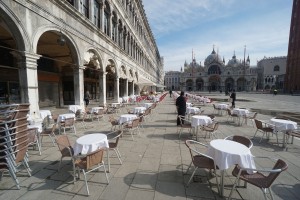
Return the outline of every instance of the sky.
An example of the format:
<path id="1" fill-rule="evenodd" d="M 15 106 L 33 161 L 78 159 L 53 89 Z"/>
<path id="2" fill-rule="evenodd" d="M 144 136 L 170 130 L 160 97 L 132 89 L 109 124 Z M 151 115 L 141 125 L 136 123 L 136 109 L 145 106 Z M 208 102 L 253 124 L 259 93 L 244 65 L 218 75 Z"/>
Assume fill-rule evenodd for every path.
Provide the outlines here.
<path id="1" fill-rule="evenodd" d="M 213 48 L 224 59 L 226 64 L 232 57 L 235 52 L 237 59 L 244 59 L 244 50 L 251 61 L 250 66 L 256 66 L 257 62 L 265 57 L 287 56 L 291 15 L 293 0 L 142 0 L 148 21 L 160 53 L 160 56 L 164 58 L 164 71 L 179 71 L 186 61 L 190 64 L 193 55 L 198 63 L 203 64 L 206 57 L 211 54 Z"/>

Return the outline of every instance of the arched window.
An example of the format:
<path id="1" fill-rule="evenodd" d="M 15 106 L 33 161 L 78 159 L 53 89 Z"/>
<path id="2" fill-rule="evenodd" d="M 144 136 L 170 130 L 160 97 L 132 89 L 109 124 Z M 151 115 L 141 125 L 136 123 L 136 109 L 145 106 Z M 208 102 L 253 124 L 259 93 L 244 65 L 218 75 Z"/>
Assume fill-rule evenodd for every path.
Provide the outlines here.
<path id="1" fill-rule="evenodd" d="M 220 67 L 216 65 L 212 65 L 208 70 L 208 74 L 210 75 L 211 74 L 221 74 L 221 72 Z"/>
<path id="2" fill-rule="evenodd" d="M 275 66 L 274 67 L 273 71 L 280 71 L 280 67 L 277 65 Z"/>

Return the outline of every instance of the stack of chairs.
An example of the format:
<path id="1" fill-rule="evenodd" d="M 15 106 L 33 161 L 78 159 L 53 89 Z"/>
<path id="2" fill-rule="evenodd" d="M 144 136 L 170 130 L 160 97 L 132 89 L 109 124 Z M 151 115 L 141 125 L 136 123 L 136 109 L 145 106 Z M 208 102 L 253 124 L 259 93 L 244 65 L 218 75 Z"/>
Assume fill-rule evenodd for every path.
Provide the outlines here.
<path id="1" fill-rule="evenodd" d="M 8 172 L 13 179 L 18 189 L 20 189 L 19 182 L 16 175 L 19 170 L 19 168 L 22 164 L 27 171 L 29 176 L 31 176 L 31 170 L 28 164 L 28 158 L 27 154 L 28 144 L 29 138 L 28 140 L 27 116 L 29 109 L 29 104 L 14 104 L 10 105 L 1 105 L 0 108 L 0 181 L 4 173 Z"/>

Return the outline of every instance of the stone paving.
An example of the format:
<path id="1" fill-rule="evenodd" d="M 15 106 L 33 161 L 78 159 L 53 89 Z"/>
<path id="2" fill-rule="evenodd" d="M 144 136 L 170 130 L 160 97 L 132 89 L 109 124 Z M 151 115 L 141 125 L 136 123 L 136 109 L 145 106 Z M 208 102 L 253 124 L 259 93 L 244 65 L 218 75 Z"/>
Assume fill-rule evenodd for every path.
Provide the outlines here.
<path id="1" fill-rule="evenodd" d="M 132 141 L 131 136 L 125 132 L 119 143 L 119 149 L 122 155 L 123 165 L 120 164 L 115 154 L 111 154 L 111 170 L 109 174 L 110 182 L 107 186 L 104 171 L 93 172 L 88 175 L 90 194 L 87 198 L 83 175 L 74 185 L 72 174 L 72 166 L 70 160 L 64 159 L 62 168 L 57 172 L 60 156 L 57 146 L 53 146 L 49 138 L 44 137 L 42 155 L 39 156 L 38 151 L 31 148 L 29 150 L 29 164 L 32 170 L 32 176 L 28 177 L 27 173 L 23 170 L 18 173 L 21 189 L 16 189 L 14 183 L 8 174 L 4 175 L 0 183 L 0 199 L 72 199 L 127 200 L 139 200 L 196 199 L 226 199 L 230 192 L 234 179 L 231 173 L 232 169 L 226 170 L 225 179 L 224 197 L 219 196 L 215 181 L 215 177 L 211 177 L 206 170 L 198 170 L 194 182 L 190 183 L 189 187 L 185 186 L 191 174 L 185 173 L 191 159 L 187 148 L 183 141 L 191 137 L 187 130 L 182 134 L 181 139 L 178 139 L 174 101 L 168 94 L 155 110 L 150 119 L 146 121 L 140 135 L 135 135 L 135 141 Z M 277 145 L 275 136 L 268 141 L 264 139 L 260 144 L 258 136 L 252 140 L 254 145 L 251 151 L 253 155 L 280 158 L 286 161 L 289 166 L 288 170 L 282 173 L 271 186 L 275 199 L 300 199 L 300 141 L 295 139 L 294 144 L 288 146 L 288 151 L 284 151 L 282 147 Z M 267 120 L 283 111 L 297 117 L 300 111 L 300 96 L 296 96 L 261 94 L 237 93 L 236 107 L 244 107 L 262 112 L 257 115 L 258 119 Z M 227 123 L 227 114 L 216 115 L 216 119 L 220 124 L 217 137 L 222 138 L 234 134 L 244 135 L 252 138 L 256 129 L 252 126 L 251 122 L 238 126 L 234 123 Z M 77 123 L 77 136 L 71 130 L 66 132 L 73 143 L 79 137 L 91 131 L 100 132 L 110 132 L 110 126 L 107 115 L 102 121 L 87 122 L 87 130 Z M 257 188 L 249 184 L 247 188 L 240 188 L 232 194 L 235 199 L 263 199 L 263 193 Z M 228 98 L 224 94 L 214 93 L 201 94 L 221 101 Z M 204 114 L 213 114 L 213 106 L 208 104 L 202 107 L 205 111 Z M 257 166 L 273 166 L 266 160 L 258 161 Z M 50 110 L 54 113 L 60 113 L 67 112 L 67 108 Z M 211 139 L 200 136 L 199 141 L 208 144 Z M 121 110 L 124 114 L 126 109 Z"/>

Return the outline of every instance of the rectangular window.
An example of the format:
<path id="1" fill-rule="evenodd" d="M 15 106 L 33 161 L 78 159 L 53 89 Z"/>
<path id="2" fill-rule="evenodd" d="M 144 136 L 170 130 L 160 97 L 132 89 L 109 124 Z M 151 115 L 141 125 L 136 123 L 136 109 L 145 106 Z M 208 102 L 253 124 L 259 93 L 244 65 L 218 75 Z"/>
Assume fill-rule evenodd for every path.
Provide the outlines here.
<path id="1" fill-rule="evenodd" d="M 100 27 L 100 5 L 98 1 L 95 1 L 94 4 L 94 13 L 93 22 L 99 29 Z"/>
<path id="2" fill-rule="evenodd" d="M 104 33 L 107 35 L 109 35 L 109 17 L 107 13 L 105 13 L 104 16 Z"/>
<path id="3" fill-rule="evenodd" d="M 89 18 L 89 1 L 87 0 L 80 0 L 80 9 L 79 9 L 82 14 L 86 17 Z"/>

